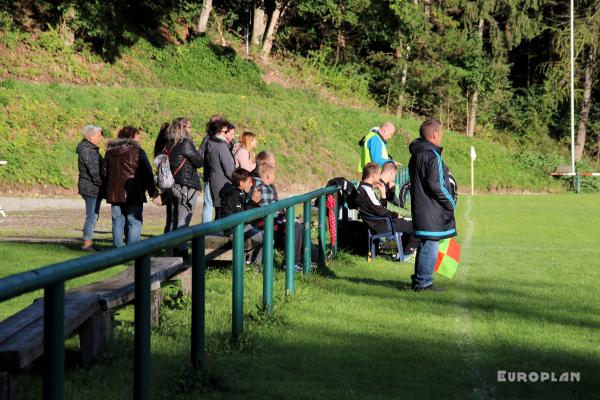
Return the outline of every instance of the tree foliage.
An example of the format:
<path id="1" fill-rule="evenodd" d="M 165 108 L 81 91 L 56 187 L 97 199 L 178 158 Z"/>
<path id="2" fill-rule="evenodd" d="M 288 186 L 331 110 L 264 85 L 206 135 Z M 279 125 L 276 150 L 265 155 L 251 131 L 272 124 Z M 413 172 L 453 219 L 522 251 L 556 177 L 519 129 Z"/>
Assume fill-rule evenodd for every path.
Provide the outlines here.
<path id="1" fill-rule="evenodd" d="M 495 130 L 505 130 L 519 140 L 528 141 L 540 136 L 563 140 L 568 129 L 568 3 L 554 0 L 284 0 L 225 0 L 214 3 L 207 26 L 223 35 L 223 29 L 248 41 L 253 31 L 252 52 L 261 51 L 265 63 L 272 52 L 319 61 L 319 70 L 350 71 L 348 80 L 359 74 L 367 83 L 371 97 L 381 106 L 398 114 L 405 112 L 436 116 L 448 127 L 477 135 L 486 135 Z M 0 7 L 11 19 L 8 23 L 26 28 L 55 29 L 64 40 L 92 48 L 108 60 L 113 60 L 120 56 L 122 49 L 142 37 L 159 46 L 167 42 L 180 43 L 187 41 L 195 34 L 204 2 L 197 0 L 27 0 L 19 2 L 3 0 Z M 576 78 L 578 119 L 583 125 L 583 144 L 590 154 L 600 153 L 596 119 L 600 112 L 597 102 L 599 93 L 595 88 L 600 40 L 600 0 L 578 0 L 576 4 Z M 273 24 L 272 36 L 267 28 Z M 254 18 L 259 11 L 261 20 Z"/>

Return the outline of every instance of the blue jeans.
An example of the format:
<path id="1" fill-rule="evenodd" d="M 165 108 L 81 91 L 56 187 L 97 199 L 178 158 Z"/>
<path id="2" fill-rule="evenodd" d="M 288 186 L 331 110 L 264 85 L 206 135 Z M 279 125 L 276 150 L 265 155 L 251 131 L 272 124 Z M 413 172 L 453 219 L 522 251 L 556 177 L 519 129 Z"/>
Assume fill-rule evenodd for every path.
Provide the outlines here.
<path id="1" fill-rule="evenodd" d="M 417 250 L 415 265 L 415 272 L 412 278 L 413 282 L 412 283 L 413 288 L 418 287 L 422 288 L 431 285 L 433 282 L 433 277 L 434 267 L 437 259 L 439 242 L 435 240 L 424 240 L 422 238 Z"/>
<path id="2" fill-rule="evenodd" d="M 213 215 L 214 211 L 213 200 L 211 195 L 209 182 L 207 180 L 204 187 L 204 201 L 203 206 L 202 223 L 212 222 L 214 219 Z"/>
<path id="3" fill-rule="evenodd" d="M 112 225 L 113 243 L 114 247 L 122 247 L 124 244 L 124 239 L 125 228 L 127 228 L 127 243 L 131 244 L 141 240 L 141 230 L 143 222 L 142 213 L 143 215 L 143 203 L 141 204 L 113 203 L 111 207 L 112 219 Z"/>
<path id="4" fill-rule="evenodd" d="M 89 197 L 87 196 L 83 198 L 85 199 L 86 217 L 85 222 L 83 228 L 83 240 L 92 240 L 95 227 L 97 221 L 99 216 L 99 212 L 101 204 L 102 199 L 95 197 Z"/>

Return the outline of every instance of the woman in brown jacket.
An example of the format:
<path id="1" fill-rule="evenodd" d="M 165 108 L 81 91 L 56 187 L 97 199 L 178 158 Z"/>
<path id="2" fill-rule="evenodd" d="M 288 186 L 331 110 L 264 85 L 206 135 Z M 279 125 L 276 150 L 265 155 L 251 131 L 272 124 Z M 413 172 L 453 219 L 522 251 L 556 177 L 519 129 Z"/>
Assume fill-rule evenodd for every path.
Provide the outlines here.
<path id="1" fill-rule="evenodd" d="M 124 245 L 124 232 L 127 227 L 127 243 L 129 244 L 139 241 L 141 236 L 143 205 L 146 201 L 146 191 L 153 199 L 159 195 L 155 186 L 152 168 L 144 151 L 140 146 L 140 130 L 130 126 L 126 126 L 119 131 L 117 139 L 110 141 L 107 148 L 103 165 L 103 171 L 106 177 L 107 185 L 107 203 L 111 204 L 113 244 L 116 248 Z"/>

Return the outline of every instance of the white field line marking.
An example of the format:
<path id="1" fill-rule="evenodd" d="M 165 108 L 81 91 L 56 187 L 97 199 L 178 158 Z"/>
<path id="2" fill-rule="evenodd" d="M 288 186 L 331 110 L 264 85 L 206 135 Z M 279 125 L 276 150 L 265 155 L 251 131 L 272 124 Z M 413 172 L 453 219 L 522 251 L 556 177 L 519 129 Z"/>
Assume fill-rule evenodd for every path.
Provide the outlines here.
<path id="1" fill-rule="evenodd" d="M 471 322 L 468 309 L 468 302 L 466 291 L 459 287 L 457 301 L 458 299 L 459 309 L 455 321 L 457 336 L 457 344 L 460 350 L 465 364 L 469 374 L 476 385 L 472 393 L 473 398 L 481 400 L 485 400 L 494 399 L 495 385 L 487 383 L 476 365 L 480 362 L 481 356 L 477 347 L 473 342 L 471 331 Z M 464 216 L 466 224 L 462 237 L 461 250 L 461 254 L 468 255 L 474 229 L 474 222 L 471 217 L 472 203 L 472 196 L 466 196 L 466 210 Z M 462 267 L 458 272 L 460 279 L 458 283 L 462 286 L 468 279 L 468 262 L 464 262 L 468 257 L 461 257 L 461 261 Z"/>

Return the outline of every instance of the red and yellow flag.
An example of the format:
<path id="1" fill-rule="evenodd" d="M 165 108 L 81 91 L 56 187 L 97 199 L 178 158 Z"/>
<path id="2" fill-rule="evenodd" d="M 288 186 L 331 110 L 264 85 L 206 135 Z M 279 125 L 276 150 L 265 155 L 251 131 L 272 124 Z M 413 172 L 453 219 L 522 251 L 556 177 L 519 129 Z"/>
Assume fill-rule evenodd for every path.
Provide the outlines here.
<path id="1" fill-rule="evenodd" d="M 453 277 L 457 269 L 460 259 L 460 246 L 454 238 L 447 238 L 439 241 L 438 255 L 434 269 L 434 271 L 449 278 Z"/>

